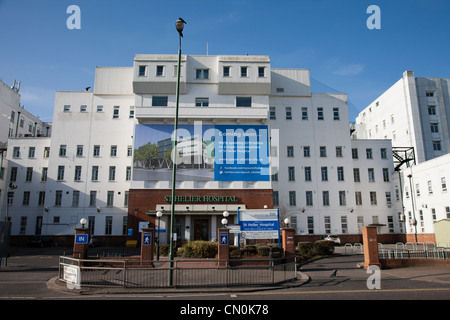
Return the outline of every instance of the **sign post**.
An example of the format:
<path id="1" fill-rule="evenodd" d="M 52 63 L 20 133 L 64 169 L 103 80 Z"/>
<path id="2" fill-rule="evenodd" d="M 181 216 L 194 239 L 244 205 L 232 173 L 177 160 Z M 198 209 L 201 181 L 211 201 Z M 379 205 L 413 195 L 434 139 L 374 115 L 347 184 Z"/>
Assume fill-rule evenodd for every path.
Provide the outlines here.
<path id="1" fill-rule="evenodd" d="M 229 230 L 228 228 L 224 228 L 222 229 L 218 229 L 219 238 L 218 245 L 218 266 L 226 267 L 229 257 Z"/>
<path id="2" fill-rule="evenodd" d="M 141 233 L 141 263 L 146 265 L 153 266 L 152 259 L 153 261 L 154 255 L 153 250 L 154 246 L 154 242 L 155 236 L 154 238 L 155 229 L 153 228 L 142 228 Z"/>
<path id="3" fill-rule="evenodd" d="M 76 258 L 81 259 L 85 259 L 87 256 L 88 247 L 89 235 L 89 228 L 85 228 L 83 227 L 81 228 L 75 228 L 75 236 L 74 240 L 73 257 Z"/>
<path id="4" fill-rule="evenodd" d="M 247 239 L 276 239 L 280 240 L 279 217 L 278 209 L 253 209 L 249 210 L 238 210 L 238 222 L 241 226 L 241 230 L 240 237 Z"/>

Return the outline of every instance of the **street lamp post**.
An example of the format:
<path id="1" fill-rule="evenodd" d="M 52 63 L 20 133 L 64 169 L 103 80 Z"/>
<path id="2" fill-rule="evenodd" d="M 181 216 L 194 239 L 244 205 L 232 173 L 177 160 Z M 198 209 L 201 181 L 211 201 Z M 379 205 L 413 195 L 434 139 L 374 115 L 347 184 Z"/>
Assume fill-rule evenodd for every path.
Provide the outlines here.
<path id="1" fill-rule="evenodd" d="M 162 216 L 162 212 L 160 211 L 159 210 L 156 214 L 156 215 L 158 219 L 158 227 L 156 243 L 157 243 L 157 261 L 159 261 L 159 255 L 160 249 L 159 245 L 160 241 L 160 220 Z"/>
<path id="2" fill-rule="evenodd" d="M 181 63 L 181 39 L 183 36 L 182 32 L 186 23 L 181 17 L 176 22 L 176 28 L 179 34 L 178 66 L 177 78 L 176 93 L 176 101 L 175 114 L 173 138 L 172 149 L 175 152 L 172 152 L 173 158 L 172 187 L 171 210 L 170 234 L 169 257 L 169 273 L 168 278 L 169 286 L 172 286 L 173 282 L 173 257 L 174 259 L 173 250 L 174 252 L 173 244 L 174 220 L 175 198 L 176 171 L 177 151 L 176 149 L 177 145 L 178 114 L 179 106 L 179 95 L 180 85 Z"/>

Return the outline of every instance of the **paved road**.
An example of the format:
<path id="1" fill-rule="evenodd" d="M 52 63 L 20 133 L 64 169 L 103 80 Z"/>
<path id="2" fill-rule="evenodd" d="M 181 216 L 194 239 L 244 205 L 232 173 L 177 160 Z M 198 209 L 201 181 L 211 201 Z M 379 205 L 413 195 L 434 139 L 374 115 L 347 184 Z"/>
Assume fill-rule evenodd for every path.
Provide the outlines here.
<path id="1" fill-rule="evenodd" d="M 450 300 L 450 268 L 409 268 L 381 270 L 380 279 L 380 289 L 368 289 L 367 282 L 372 273 L 368 274 L 366 270 L 357 267 L 358 263 L 363 261 L 363 255 L 349 255 L 337 254 L 330 257 L 316 260 L 302 266 L 300 271 L 308 279 L 293 287 L 273 290 L 247 292 L 231 289 L 227 291 L 215 290 L 194 290 L 190 292 L 178 292 L 170 290 L 153 293 L 128 290 L 124 290 L 113 295 L 93 290 L 90 295 L 83 295 L 67 290 L 57 290 L 48 285 L 58 274 L 58 259 L 60 255 L 71 252 L 71 248 L 54 248 L 34 249 L 23 248 L 13 251 L 6 268 L 3 262 L 0 270 L 0 300 L 37 299 L 48 299 L 52 300 L 63 299 L 121 299 L 178 300 L 202 301 L 209 300 L 237 301 L 248 300 L 266 301 L 273 300 L 283 301 L 298 300 L 367 300 L 386 299 L 390 300 L 427 299 Z M 331 275 L 337 269 L 336 275 Z"/>

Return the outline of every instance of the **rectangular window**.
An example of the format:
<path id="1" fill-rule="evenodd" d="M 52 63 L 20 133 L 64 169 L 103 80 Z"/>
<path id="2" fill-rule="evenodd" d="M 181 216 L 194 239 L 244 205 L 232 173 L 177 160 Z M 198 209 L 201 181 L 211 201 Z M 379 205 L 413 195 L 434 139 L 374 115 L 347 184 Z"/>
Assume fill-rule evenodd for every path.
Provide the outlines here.
<path id="1" fill-rule="evenodd" d="M 44 205 L 45 201 L 45 191 L 40 191 L 39 194 L 38 201 L 38 205 L 40 206 Z"/>
<path id="2" fill-rule="evenodd" d="M 114 166 L 110 166 L 109 169 L 109 181 L 115 181 L 116 167 Z"/>
<path id="3" fill-rule="evenodd" d="M 279 206 L 279 195 L 278 191 L 273 191 L 273 205 L 275 206 Z"/>
<path id="4" fill-rule="evenodd" d="M 240 68 L 241 72 L 241 77 L 247 77 L 248 75 L 248 67 L 244 66 L 243 66 Z"/>
<path id="5" fill-rule="evenodd" d="M 80 108 L 80 112 L 86 112 L 87 110 L 87 105 L 81 105 Z"/>
<path id="6" fill-rule="evenodd" d="M 437 133 L 439 132 L 438 123 L 430 123 L 430 128 L 432 133 Z"/>
<path id="7" fill-rule="evenodd" d="M 116 157 L 117 155 L 117 145 L 111 145 L 110 154 L 111 157 Z"/>
<path id="8" fill-rule="evenodd" d="M 258 67 L 258 77 L 265 77 L 265 67 Z"/>
<path id="9" fill-rule="evenodd" d="M 371 191 L 370 194 L 370 199 L 371 205 L 375 205 L 377 204 L 377 200 L 376 193 L 375 191 Z"/>
<path id="10" fill-rule="evenodd" d="M 320 157 L 325 157 L 327 156 L 326 151 L 326 146 L 320 146 Z"/>
<path id="11" fill-rule="evenodd" d="M 126 181 L 130 181 L 131 179 L 132 172 L 131 170 L 131 166 L 127 166 L 126 169 Z"/>
<path id="12" fill-rule="evenodd" d="M 105 217 L 105 235 L 111 235 L 112 233 L 112 226 L 113 218 L 112 216 L 109 216 Z"/>
<path id="13" fill-rule="evenodd" d="M 230 77 L 230 66 L 224 66 L 223 69 L 223 77 Z"/>
<path id="14" fill-rule="evenodd" d="M 35 158 L 35 147 L 29 147 L 28 154 L 28 158 Z"/>
<path id="15" fill-rule="evenodd" d="M 139 66 L 139 71 L 138 76 L 146 76 L 146 74 L 147 66 L 143 65 Z"/>
<path id="16" fill-rule="evenodd" d="M 23 235 L 26 234 L 27 218 L 27 216 L 22 216 L 20 220 L 20 229 L 19 234 Z"/>
<path id="17" fill-rule="evenodd" d="M 327 167 L 321 167 L 321 181 L 328 181 L 328 172 Z"/>
<path id="18" fill-rule="evenodd" d="M 59 154 L 59 156 L 66 156 L 66 150 L 67 146 L 65 145 L 60 145 Z"/>
<path id="19" fill-rule="evenodd" d="M 287 107 L 285 108 L 286 116 L 286 120 L 292 120 L 292 109 L 291 107 Z"/>
<path id="20" fill-rule="evenodd" d="M 439 141 L 432 141 L 433 146 L 433 150 L 436 151 L 441 151 L 441 142 Z"/>
<path id="21" fill-rule="evenodd" d="M 17 181 L 17 177 L 18 167 L 11 167 L 10 176 L 10 182 L 14 182 Z"/>
<path id="22" fill-rule="evenodd" d="M 152 106 L 160 107 L 164 107 L 168 106 L 168 96 L 153 96 L 152 99 Z"/>
<path id="23" fill-rule="evenodd" d="M 302 120 L 308 120 L 308 112 L 307 107 L 302 107 Z"/>
<path id="24" fill-rule="evenodd" d="M 442 191 L 447 191 L 446 183 L 446 179 L 445 177 L 441 177 L 441 185 Z"/>
<path id="25" fill-rule="evenodd" d="M 197 97 L 199 98 L 195 98 L 195 106 L 198 107 L 208 107 L 209 105 L 209 98 L 205 97 L 206 98 Z"/>
<path id="26" fill-rule="evenodd" d="M 97 105 L 97 112 L 103 112 L 103 105 Z"/>
<path id="27" fill-rule="evenodd" d="M 74 181 L 80 181 L 81 179 L 81 175 L 82 167 L 80 166 L 75 166 Z"/>
<path id="28" fill-rule="evenodd" d="M 94 181 L 98 181 L 98 174 L 99 168 L 98 166 L 94 166 L 92 167 L 92 171 L 91 180 Z"/>
<path id="29" fill-rule="evenodd" d="M 120 106 L 114 106 L 113 111 L 113 119 L 118 119 L 119 117 L 119 112 Z"/>
<path id="30" fill-rule="evenodd" d="M 196 79 L 209 79 L 209 69 L 196 69 Z"/>
<path id="31" fill-rule="evenodd" d="M 381 159 L 387 159 L 387 149 L 385 148 L 381 148 L 380 151 L 381 155 Z"/>
<path id="32" fill-rule="evenodd" d="M 89 206 L 95 206 L 96 204 L 97 195 L 97 191 L 90 191 Z"/>
<path id="33" fill-rule="evenodd" d="M 382 169 L 383 177 L 383 181 L 385 182 L 389 182 L 389 170 L 388 168 L 384 168 Z"/>
<path id="34" fill-rule="evenodd" d="M 434 115 L 432 116 L 436 115 L 436 106 L 433 105 L 429 105 L 428 108 L 428 114 L 430 115 Z"/>
<path id="35" fill-rule="evenodd" d="M 133 119 L 134 117 L 135 109 L 134 111 L 134 106 L 130 106 L 129 115 L 129 119 Z"/>
<path id="36" fill-rule="evenodd" d="M 28 206 L 30 202 L 30 191 L 24 191 L 23 196 L 23 204 L 24 206 Z"/>
<path id="37" fill-rule="evenodd" d="M 59 181 L 64 180 L 64 176 L 65 166 L 58 166 L 57 176 L 57 180 Z"/>
<path id="38" fill-rule="evenodd" d="M 392 201 L 391 192 L 385 192 L 386 201 L 387 205 L 391 205 L 392 203 Z"/>
<path id="39" fill-rule="evenodd" d="M 345 216 L 341 216 L 341 225 L 342 233 L 345 234 L 349 231 L 348 230 L 347 217 Z"/>
<path id="40" fill-rule="evenodd" d="M 287 146 L 287 157 L 294 157 L 294 147 L 292 146 Z"/>
<path id="41" fill-rule="evenodd" d="M 304 167 L 305 181 L 312 181 L 311 168 L 312 167 Z"/>
<path id="42" fill-rule="evenodd" d="M 339 108 L 333 108 L 333 120 L 340 120 Z"/>
<path id="43" fill-rule="evenodd" d="M 288 180 L 291 181 L 295 181 L 295 167 L 288 167 Z"/>
<path id="44" fill-rule="evenodd" d="M 83 156 L 83 145 L 77 145 L 76 154 L 77 157 L 79 157 Z"/>
<path id="45" fill-rule="evenodd" d="M 289 191 L 289 205 L 292 206 L 296 206 L 296 192 L 294 191 Z"/>
<path id="46" fill-rule="evenodd" d="M 356 205 L 362 205 L 362 193 L 359 191 L 355 191 L 355 199 Z"/>
<path id="47" fill-rule="evenodd" d="M 13 158 L 19 158 L 20 156 L 20 147 L 14 147 L 13 150 Z"/>
<path id="48" fill-rule="evenodd" d="M 342 146 L 336 146 L 336 157 L 343 157 L 343 155 Z"/>
<path id="49" fill-rule="evenodd" d="M 308 216 L 307 218 L 308 234 L 314 234 L 314 217 L 312 216 Z"/>
<path id="50" fill-rule="evenodd" d="M 371 182 L 375 182 L 375 179 L 374 168 L 368 168 L 368 181 Z"/>
<path id="51" fill-rule="evenodd" d="M 55 195 L 55 206 L 61 206 L 62 202 L 62 190 L 56 190 Z"/>
<path id="52" fill-rule="evenodd" d="M 328 206 L 330 205 L 329 198 L 329 191 L 323 191 L 322 194 L 323 202 L 323 206 Z"/>
<path id="53" fill-rule="evenodd" d="M 330 216 L 324 216 L 324 221 L 325 233 L 330 234 L 331 232 L 331 220 Z"/>
<path id="54" fill-rule="evenodd" d="M 28 182 L 32 182 L 33 168 L 34 167 L 27 167 L 26 172 L 26 177 L 25 181 Z"/>
<path id="55" fill-rule="evenodd" d="M 80 191 L 75 191 L 77 190 L 73 191 L 72 204 L 73 207 L 78 207 L 79 205 Z"/>
<path id="56" fill-rule="evenodd" d="M 107 194 L 107 206 L 113 206 L 114 202 L 114 191 L 108 191 Z"/>
<path id="57" fill-rule="evenodd" d="M 316 119 L 320 120 L 324 120 L 324 114 L 323 109 L 322 107 L 318 107 L 317 110 L 317 114 L 318 118 Z"/>
<path id="58" fill-rule="evenodd" d="M 47 167 L 43 167 L 42 169 L 41 176 L 41 182 L 46 182 L 47 180 L 48 169 Z"/>
<path id="59" fill-rule="evenodd" d="M 304 146 L 303 151 L 304 149 L 304 157 L 310 157 L 310 146 Z"/>
<path id="60" fill-rule="evenodd" d="M 372 150 L 371 148 L 366 148 L 366 158 L 369 159 L 373 159 Z"/>
<path id="61" fill-rule="evenodd" d="M 70 105 L 64 105 L 64 110 L 63 108 L 64 112 L 69 112 L 71 107 Z"/>
<path id="62" fill-rule="evenodd" d="M 269 119 L 272 120 L 276 120 L 276 108 L 274 107 L 270 107 L 269 110 Z"/>
<path id="63" fill-rule="evenodd" d="M 100 156 L 100 145 L 94 145 L 93 154 L 94 157 L 96 157 Z"/>
<path id="64" fill-rule="evenodd" d="M 305 195 L 306 197 L 306 205 L 309 206 L 313 206 L 313 195 L 312 191 L 306 191 Z"/>
<path id="65" fill-rule="evenodd" d="M 346 205 L 346 196 L 345 191 L 339 191 L 339 205 L 344 206 Z"/>
<path id="66" fill-rule="evenodd" d="M 338 181 L 344 181 L 344 167 L 337 167 L 337 175 Z"/>
<path id="67" fill-rule="evenodd" d="M 354 182 L 360 182 L 360 173 L 359 168 L 354 168 L 353 171 L 354 178 Z"/>
<path id="68" fill-rule="evenodd" d="M 156 76 L 163 76 L 164 74 L 164 66 L 160 65 L 156 67 Z"/>
<path id="69" fill-rule="evenodd" d="M 252 103 L 252 98 L 250 97 L 236 97 L 236 107 L 251 107 Z"/>

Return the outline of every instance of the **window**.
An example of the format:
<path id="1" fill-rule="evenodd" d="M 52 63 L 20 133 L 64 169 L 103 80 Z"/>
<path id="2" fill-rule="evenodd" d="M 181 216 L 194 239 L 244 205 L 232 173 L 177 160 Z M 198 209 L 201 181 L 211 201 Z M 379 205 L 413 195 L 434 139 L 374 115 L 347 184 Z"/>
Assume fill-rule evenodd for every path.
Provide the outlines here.
<path id="1" fill-rule="evenodd" d="M 359 191 L 355 191 L 355 199 L 356 205 L 362 205 L 362 193 Z"/>
<path id="2" fill-rule="evenodd" d="M 354 168 L 353 170 L 354 182 L 360 182 L 360 173 L 359 168 Z"/>
<path id="3" fill-rule="evenodd" d="M 32 167 L 27 167 L 26 172 L 26 177 L 25 181 L 27 182 L 31 182 L 32 181 L 33 169 Z"/>
<path id="4" fill-rule="evenodd" d="M 131 146 L 127 146 L 127 156 L 132 156 L 133 154 L 133 147 Z"/>
<path id="5" fill-rule="evenodd" d="M 265 77 L 265 67 L 258 67 L 258 77 Z"/>
<path id="6" fill-rule="evenodd" d="M 368 181 L 371 182 L 375 182 L 375 179 L 374 168 L 368 168 Z"/>
<path id="7" fill-rule="evenodd" d="M 120 106 L 114 106 L 113 111 L 113 119 L 118 119 L 119 117 L 119 112 Z"/>
<path id="8" fill-rule="evenodd" d="M 63 108 L 64 112 L 69 112 L 71 107 L 70 105 L 64 105 L 64 110 Z"/>
<path id="9" fill-rule="evenodd" d="M 288 167 L 288 180 L 291 181 L 295 181 L 295 167 Z"/>
<path id="10" fill-rule="evenodd" d="M 310 146 L 304 146 L 303 150 L 304 152 L 304 157 L 310 157 Z"/>
<path id="11" fill-rule="evenodd" d="M 275 206 L 279 206 L 279 195 L 278 191 L 273 191 L 273 205 Z"/>
<path id="12" fill-rule="evenodd" d="M 428 105 L 428 114 L 431 115 L 436 115 L 436 106 L 432 105 Z"/>
<path id="13" fill-rule="evenodd" d="M 387 205 L 391 205 L 392 203 L 392 201 L 391 192 L 385 192 L 386 201 Z"/>
<path id="14" fill-rule="evenodd" d="M 82 167 L 80 166 L 75 166 L 74 179 L 74 181 L 81 181 L 81 175 Z"/>
<path id="15" fill-rule="evenodd" d="M 323 109 L 322 107 L 318 107 L 317 110 L 318 121 L 319 120 L 324 120 L 324 114 Z"/>
<path id="16" fill-rule="evenodd" d="M 372 150 L 371 148 L 366 148 L 366 158 L 369 159 L 373 159 Z"/>
<path id="17" fill-rule="evenodd" d="M 49 158 L 50 152 L 50 147 L 44 147 L 43 157 L 45 158 Z"/>
<path id="18" fill-rule="evenodd" d="M 342 146 L 336 146 L 336 157 L 343 157 Z"/>
<path id="19" fill-rule="evenodd" d="M 130 106 L 129 115 L 129 119 L 133 119 L 134 117 L 135 109 L 134 111 L 134 106 Z"/>
<path id="20" fill-rule="evenodd" d="M 146 76 L 146 74 L 147 66 L 143 65 L 139 66 L 139 71 L 138 76 Z"/>
<path id="21" fill-rule="evenodd" d="M 387 159 L 387 149 L 385 148 L 381 148 L 380 151 L 381 155 L 381 159 Z"/>
<path id="22" fill-rule="evenodd" d="M 223 77 L 230 77 L 230 66 L 224 66 L 223 69 Z"/>
<path id="23" fill-rule="evenodd" d="M 344 181 L 344 167 L 337 167 L 337 173 L 338 181 Z"/>
<path id="24" fill-rule="evenodd" d="M 35 158 L 35 147 L 29 147 L 28 154 L 28 158 Z"/>
<path id="25" fill-rule="evenodd" d="M 205 97 L 207 98 L 203 98 L 197 97 L 199 98 L 195 98 L 195 106 L 198 107 L 208 107 L 209 105 L 209 98 Z"/>
<path id="26" fill-rule="evenodd" d="M 274 107 L 270 107 L 269 110 L 269 119 L 272 120 L 276 120 L 276 108 Z"/>
<path id="27" fill-rule="evenodd" d="M 20 156 L 20 147 L 14 147 L 13 150 L 13 158 L 19 158 Z"/>
<path id="28" fill-rule="evenodd" d="M 252 98 L 250 97 L 236 97 L 236 107 L 251 107 L 252 103 Z"/>
<path id="29" fill-rule="evenodd" d="M 167 107 L 167 105 L 169 98 L 166 96 L 153 96 L 152 99 L 152 107 Z"/>
<path id="30" fill-rule="evenodd" d="M 430 91 L 428 92 L 426 92 L 426 97 L 434 97 L 434 92 Z"/>
<path id="31" fill-rule="evenodd" d="M 110 154 L 111 157 L 116 157 L 117 155 L 117 145 L 111 145 Z"/>
<path id="32" fill-rule="evenodd" d="M 27 217 L 28 216 L 22 216 L 20 220 L 20 229 L 19 234 L 23 235 L 26 234 Z"/>
<path id="33" fill-rule="evenodd" d="M 312 216 L 308 216 L 307 218 L 308 234 L 314 234 L 314 217 Z"/>
<path id="34" fill-rule="evenodd" d="M 446 179 L 445 177 L 441 177 L 441 185 L 442 191 L 447 191 L 446 183 Z"/>
<path id="35" fill-rule="evenodd" d="M 324 221 L 325 233 L 331 233 L 331 220 L 330 216 L 324 216 Z"/>
<path id="36" fill-rule="evenodd" d="M 132 171 L 131 170 L 131 166 L 127 166 L 126 169 L 126 181 L 130 181 L 131 179 L 131 175 Z"/>
<path id="37" fill-rule="evenodd" d="M 55 206 L 61 206 L 62 202 L 62 190 L 56 190 L 55 195 Z"/>
<path id="38" fill-rule="evenodd" d="M 47 180 L 48 169 L 47 167 L 43 167 L 42 169 L 41 178 L 41 182 L 46 182 Z"/>
<path id="39" fill-rule="evenodd" d="M 97 191 L 90 191 L 89 206 L 95 206 L 96 204 L 97 195 Z"/>
<path id="40" fill-rule="evenodd" d="M 129 195 L 129 191 L 125 191 L 124 198 L 124 207 L 128 207 Z"/>
<path id="41" fill-rule="evenodd" d="M 312 191 L 306 191 L 305 196 L 306 194 L 306 206 L 313 206 L 313 195 Z"/>
<path id="42" fill-rule="evenodd" d="M 160 65 L 156 67 L 156 76 L 163 76 L 164 74 L 164 66 Z"/>
<path id="43" fill-rule="evenodd" d="M 292 146 L 287 146 L 287 157 L 294 157 L 294 147 Z"/>
<path id="44" fill-rule="evenodd" d="M 10 177 L 10 181 L 13 182 L 17 181 L 17 177 L 18 167 L 11 167 Z"/>
<path id="45" fill-rule="evenodd" d="M 296 206 L 296 192 L 294 191 L 289 191 L 289 205 L 292 206 Z"/>
<path id="46" fill-rule="evenodd" d="M 358 149 L 356 148 L 352 148 L 352 159 L 358 159 Z"/>
<path id="47" fill-rule="evenodd" d="M 430 129 L 432 133 L 437 133 L 439 132 L 438 123 L 430 123 Z"/>
<path id="48" fill-rule="evenodd" d="M 248 75 L 248 67 L 244 66 L 243 66 L 240 68 L 241 72 L 241 77 L 247 77 Z"/>
<path id="49" fill-rule="evenodd" d="M 291 107 L 287 107 L 285 108 L 286 116 L 286 120 L 292 120 L 292 109 Z"/>
<path id="50" fill-rule="evenodd" d="M 347 233 L 348 229 L 347 221 L 347 217 L 345 216 L 341 216 L 341 225 L 342 233 L 345 234 Z"/>
<path id="51" fill-rule="evenodd" d="M 329 191 L 323 191 L 322 194 L 323 202 L 323 206 L 328 206 L 330 205 L 329 198 Z"/>
<path id="52" fill-rule="evenodd" d="M 76 154 L 77 157 L 79 157 L 83 156 L 83 145 L 77 145 Z"/>
<path id="53" fill-rule="evenodd" d="M 450 208 L 448 205 L 446 208 L 445 206 L 446 215 L 447 219 L 450 219 Z"/>
<path id="54" fill-rule="evenodd" d="M 57 180 L 59 181 L 64 180 L 64 176 L 65 166 L 58 166 L 57 176 Z"/>
<path id="55" fill-rule="evenodd" d="M 109 169 L 109 181 L 115 181 L 116 167 L 114 166 L 110 166 Z"/>
<path id="56" fill-rule="evenodd" d="M 308 120 L 308 112 L 307 107 L 302 107 L 301 111 L 302 113 L 302 120 Z"/>
<path id="57" fill-rule="evenodd" d="M 428 182 L 427 180 L 428 189 L 428 193 L 431 194 L 433 193 L 432 186 L 432 182 L 430 179 Z"/>
<path id="58" fill-rule="evenodd" d="M 103 112 L 103 106 L 101 105 L 97 105 L 97 112 Z"/>
<path id="59" fill-rule="evenodd" d="M 273 173 L 271 176 L 271 180 L 274 181 L 278 181 L 278 168 L 273 168 L 272 171 L 276 173 Z"/>
<path id="60" fill-rule="evenodd" d="M 81 105 L 80 108 L 80 112 L 86 112 L 87 110 L 87 105 Z"/>
<path id="61" fill-rule="evenodd" d="M 209 69 L 196 69 L 196 79 L 209 79 Z"/>
<path id="62" fill-rule="evenodd" d="M 73 191 L 72 202 L 72 206 L 74 207 L 78 207 L 79 205 L 80 191 L 75 191 L 77 190 Z"/>
<path id="63" fill-rule="evenodd" d="M 60 145 L 59 154 L 59 156 L 66 156 L 67 146 L 65 145 Z"/>
<path id="64" fill-rule="evenodd" d="M 105 235 L 111 235 L 112 233 L 112 226 L 113 218 L 112 216 L 109 216 L 105 217 Z"/>
<path id="65" fill-rule="evenodd" d="M 326 146 L 320 146 L 320 157 L 324 157 L 328 156 L 326 154 Z"/>
<path id="66" fill-rule="evenodd" d="M 94 145 L 93 156 L 96 157 L 100 156 L 100 145 Z"/>
<path id="67" fill-rule="evenodd" d="M 384 168 L 382 169 L 383 177 L 383 181 L 385 182 L 389 182 L 389 170 L 388 168 Z"/>
<path id="68" fill-rule="evenodd" d="M 304 167 L 305 181 L 312 181 L 311 172 L 311 167 Z"/>
<path id="69" fill-rule="evenodd" d="M 321 180 L 324 181 L 328 181 L 328 172 L 327 167 L 321 167 Z"/>
<path id="70" fill-rule="evenodd" d="M 44 205 L 45 201 L 45 191 L 41 191 L 39 192 L 38 201 L 38 205 L 40 206 Z"/>
<path id="71" fill-rule="evenodd" d="M 92 171 L 91 180 L 94 181 L 98 181 L 98 172 L 99 168 L 98 166 L 94 166 L 92 167 Z"/>
<path id="72" fill-rule="evenodd" d="M 333 120 L 340 120 L 339 108 L 333 108 Z"/>
<path id="73" fill-rule="evenodd" d="M 114 200 L 114 191 L 108 191 L 107 194 L 107 206 L 113 206 Z"/>
<path id="74" fill-rule="evenodd" d="M 420 197 L 421 194 L 420 189 L 420 184 L 417 183 L 415 187 L 416 187 L 416 196 L 419 197 Z"/>
<path id="75" fill-rule="evenodd" d="M 23 196 L 23 203 L 21 203 L 25 206 L 28 206 L 30 202 L 30 191 L 24 191 Z"/>
<path id="76" fill-rule="evenodd" d="M 377 205 L 377 200 L 376 193 L 375 191 L 371 191 L 370 194 L 370 201 L 371 205 Z"/>
<path id="77" fill-rule="evenodd" d="M 441 151 L 441 142 L 439 141 L 434 141 L 432 142 L 433 146 L 433 150 L 436 151 Z"/>

